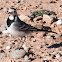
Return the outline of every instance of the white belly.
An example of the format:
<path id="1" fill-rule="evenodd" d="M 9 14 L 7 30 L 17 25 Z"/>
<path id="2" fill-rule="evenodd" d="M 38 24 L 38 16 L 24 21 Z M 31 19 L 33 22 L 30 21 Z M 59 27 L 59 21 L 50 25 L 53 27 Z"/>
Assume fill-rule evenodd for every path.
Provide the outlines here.
<path id="1" fill-rule="evenodd" d="M 13 36 L 21 36 L 21 37 L 26 35 L 26 33 L 22 31 L 13 30 L 12 28 L 8 28 L 7 30 L 3 31 L 3 33 L 9 33 Z"/>

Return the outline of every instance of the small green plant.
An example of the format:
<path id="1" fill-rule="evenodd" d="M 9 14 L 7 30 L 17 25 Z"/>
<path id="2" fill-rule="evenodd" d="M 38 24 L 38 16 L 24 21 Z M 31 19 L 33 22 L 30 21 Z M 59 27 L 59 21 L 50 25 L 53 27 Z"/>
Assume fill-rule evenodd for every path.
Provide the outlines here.
<path id="1" fill-rule="evenodd" d="M 17 62 L 21 62 L 23 61 L 19 61 Z"/>
<path id="2" fill-rule="evenodd" d="M 31 13 L 32 18 L 38 17 L 39 16 L 43 16 L 43 14 L 52 15 L 56 15 L 56 13 L 52 11 L 45 10 L 41 10 L 39 11 L 35 11 Z"/>

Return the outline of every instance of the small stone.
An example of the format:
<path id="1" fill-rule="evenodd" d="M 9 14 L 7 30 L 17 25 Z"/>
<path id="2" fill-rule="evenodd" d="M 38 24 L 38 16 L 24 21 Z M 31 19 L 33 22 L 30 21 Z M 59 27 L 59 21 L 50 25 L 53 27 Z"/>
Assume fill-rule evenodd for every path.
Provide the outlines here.
<path id="1" fill-rule="evenodd" d="M 12 48 L 10 47 L 12 46 L 7 46 L 6 48 L 7 50 Z"/>
<path id="2" fill-rule="evenodd" d="M 19 50 L 15 50 L 11 52 L 10 53 L 9 55 L 10 57 L 15 59 L 23 57 L 25 54 L 26 53 L 25 50 L 21 49 Z"/>
<path id="3" fill-rule="evenodd" d="M 43 21 L 45 22 L 45 26 L 50 26 L 53 21 L 53 18 L 51 16 L 44 14 L 43 15 Z"/>
<path id="4" fill-rule="evenodd" d="M 7 36 L 12 37 L 12 35 L 10 34 Z"/>
<path id="5" fill-rule="evenodd" d="M 58 20 L 56 23 L 57 25 L 61 25 L 62 24 L 62 20 Z"/>
<path id="6" fill-rule="evenodd" d="M 21 0 L 21 3 L 24 3 L 24 0 Z"/>
<path id="7" fill-rule="evenodd" d="M 2 10 L 3 12 L 7 12 L 7 8 L 3 8 Z"/>
<path id="8" fill-rule="evenodd" d="M 8 54 L 4 53 L 0 53 L 0 58 L 2 58 L 6 56 Z"/>
<path id="9" fill-rule="evenodd" d="M 48 54 L 53 55 L 57 54 L 57 52 L 53 52 Z"/>
<path id="10" fill-rule="evenodd" d="M 51 36 L 46 36 L 46 38 L 51 38 Z"/>
<path id="11" fill-rule="evenodd" d="M 43 42 L 42 45 L 42 46 L 49 45 L 47 42 Z"/>
<path id="12" fill-rule="evenodd" d="M 22 46 L 26 52 L 28 52 L 28 48 L 29 49 L 24 43 Z"/>
<path id="13" fill-rule="evenodd" d="M 55 55 L 56 57 L 54 58 L 59 59 L 60 57 L 60 55 L 59 54 Z"/>
<path id="14" fill-rule="evenodd" d="M 2 24 L 4 25 L 1 25 L 0 30 L 1 33 L 3 31 L 6 30 L 5 26 L 6 28 L 6 24 Z"/>
<path id="15" fill-rule="evenodd" d="M 23 7 L 22 10 L 26 11 L 27 9 L 27 7 Z"/>
<path id="16" fill-rule="evenodd" d="M 24 21 L 27 20 L 29 21 L 31 19 L 27 16 L 25 15 L 21 15 L 19 16 L 20 20 Z"/>
<path id="17" fill-rule="evenodd" d="M 14 1 L 9 1 L 10 3 L 14 3 Z"/>
<path id="18" fill-rule="evenodd" d="M 26 55 L 24 58 L 24 62 L 30 62 L 29 57 Z"/>
<path id="19" fill-rule="evenodd" d="M 47 58 L 43 58 L 44 61 L 47 61 Z"/>
<path id="20" fill-rule="evenodd" d="M 38 32 L 37 36 L 38 38 L 42 38 L 45 34 L 45 32 Z"/>

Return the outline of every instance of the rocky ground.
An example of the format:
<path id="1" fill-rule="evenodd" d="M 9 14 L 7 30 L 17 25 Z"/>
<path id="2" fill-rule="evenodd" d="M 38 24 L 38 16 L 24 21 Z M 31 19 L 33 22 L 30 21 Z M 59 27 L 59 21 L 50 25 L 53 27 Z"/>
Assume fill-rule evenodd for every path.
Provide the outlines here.
<path id="1" fill-rule="evenodd" d="M 0 0 L 0 27 L 1 25 L 0 30 L 1 33 L 4 29 L 5 31 L 5 25 L 4 25 L 8 17 L 8 8 L 12 8 L 10 7 L 16 8 L 19 18 L 25 22 L 32 25 L 33 26 L 39 28 L 37 29 L 42 29 L 42 31 L 33 32 L 28 35 L 26 35 L 26 39 L 21 48 L 19 49 L 21 50 L 16 49 L 17 46 L 19 41 L 20 41 L 20 37 L 12 37 L 11 34 L 4 34 L 0 33 L 0 62 L 62 62 L 62 0 L 32 0 L 34 1 L 30 0 Z M 41 12 L 39 17 L 39 12 L 41 10 L 45 10 L 47 12 L 43 12 L 41 11 L 42 13 Z M 34 14 L 31 13 L 35 11 L 39 11 L 36 13 L 32 13 Z M 53 11 L 52 13 L 49 11 Z M 20 46 L 22 43 L 21 41 Z M 35 18 L 34 16 L 35 14 Z"/>

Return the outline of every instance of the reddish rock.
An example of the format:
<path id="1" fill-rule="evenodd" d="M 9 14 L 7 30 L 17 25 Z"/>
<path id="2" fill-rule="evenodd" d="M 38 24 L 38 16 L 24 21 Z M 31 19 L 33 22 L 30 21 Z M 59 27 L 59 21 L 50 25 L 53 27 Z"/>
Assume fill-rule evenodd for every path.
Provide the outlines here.
<path id="1" fill-rule="evenodd" d="M 44 26 L 50 26 L 53 21 L 53 18 L 51 16 L 44 14 L 43 15 L 43 21 L 47 23 L 44 24 Z"/>
<path id="2" fill-rule="evenodd" d="M 45 32 L 38 32 L 37 36 L 38 38 L 42 38 L 45 34 Z"/>

